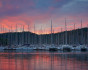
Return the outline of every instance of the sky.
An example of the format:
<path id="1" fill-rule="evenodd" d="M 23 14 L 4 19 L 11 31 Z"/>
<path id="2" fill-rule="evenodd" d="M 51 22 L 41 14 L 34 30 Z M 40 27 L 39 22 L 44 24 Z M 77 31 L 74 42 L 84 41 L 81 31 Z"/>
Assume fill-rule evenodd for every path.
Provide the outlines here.
<path id="1" fill-rule="evenodd" d="M 44 33 L 50 33 L 51 24 L 51 20 L 52 20 L 53 26 L 53 32 L 61 32 L 61 27 L 63 32 L 65 29 L 65 19 L 66 17 L 67 29 L 67 30 L 71 30 L 74 29 L 74 25 L 75 23 L 75 28 L 80 28 L 81 26 L 81 19 L 83 24 L 83 27 L 87 27 L 88 21 L 88 0 L 0 0 L 0 32 L 7 32 L 13 30 L 11 31 L 16 31 L 16 29 L 17 27 L 17 31 L 22 31 L 24 26 L 24 30 L 27 31 L 28 31 L 29 28 L 29 31 L 34 32 L 34 26 L 35 28 L 35 33 L 39 33 L 37 34 Z"/>

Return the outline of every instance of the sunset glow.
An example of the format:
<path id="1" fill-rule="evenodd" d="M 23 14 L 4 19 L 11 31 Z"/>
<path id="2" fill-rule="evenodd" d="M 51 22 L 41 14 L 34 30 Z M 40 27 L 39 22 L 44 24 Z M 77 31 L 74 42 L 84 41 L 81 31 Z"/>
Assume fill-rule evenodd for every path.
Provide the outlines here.
<path id="1" fill-rule="evenodd" d="M 87 27 L 88 21 L 88 0 L 0 0 L 0 30 L 1 34 L 3 32 L 9 32 L 12 28 L 12 31 L 16 31 L 16 25 L 19 27 L 17 28 L 19 32 L 23 30 L 22 28 L 24 25 L 24 30 L 27 31 L 28 31 L 34 32 L 34 25 L 35 23 L 35 29 L 36 29 L 35 33 L 39 33 L 37 34 L 44 33 L 50 33 L 50 26 L 51 20 L 52 18 L 53 24 L 53 31 L 56 32 L 61 32 L 61 27 L 64 32 L 65 20 L 64 20 L 66 17 L 67 21 L 67 29 L 70 30 L 74 29 L 74 23 L 76 24 L 76 28 L 80 28 L 81 24 L 80 26 L 81 18 L 83 21 L 83 27 Z M 29 31 L 28 29 L 28 24 L 29 26 Z M 41 29 L 42 26 L 42 31 Z M 4 27 L 4 31 L 3 29 Z"/>

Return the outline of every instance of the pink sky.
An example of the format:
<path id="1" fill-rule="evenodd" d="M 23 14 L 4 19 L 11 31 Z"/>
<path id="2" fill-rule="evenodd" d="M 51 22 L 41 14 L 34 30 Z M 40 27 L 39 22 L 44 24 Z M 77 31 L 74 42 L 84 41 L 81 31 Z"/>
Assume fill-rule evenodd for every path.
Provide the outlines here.
<path id="1" fill-rule="evenodd" d="M 36 1 L 30 0 L 7 0 L 9 1 L 5 0 L 0 0 L 0 28 L 4 27 L 4 32 L 9 32 L 7 31 L 11 30 L 11 26 L 12 26 L 12 30 L 15 31 L 16 29 L 16 24 L 18 27 L 18 31 L 22 31 L 22 26 L 26 27 L 25 28 L 25 31 L 28 31 L 28 24 L 30 28 L 29 30 L 32 32 L 34 32 L 34 25 L 35 23 L 35 27 L 36 31 L 35 32 L 40 34 L 41 32 L 42 31 L 44 33 L 50 33 L 51 19 L 52 19 L 53 24 L 53 28 L 54 32 L 60 32 L 62 27 L 62 30 L 64 30 L 65 22 L 65 17 L 67 20 L 67 28 L 68 30 L 72 30 L 75 22 L 76 26 L 76 28 L 80 28 L 81 24 L 80 25 L 81 21 L 82 18 L 83 22 L 83 27 L 87 27 L 88 21 L 88 1 L 86 0 L 58 0 L 34 0 Z M 1 28 L 0 31 L 1 32 L 3 32 Z M 42 30 L 41 29 L 42 26 Z"/>

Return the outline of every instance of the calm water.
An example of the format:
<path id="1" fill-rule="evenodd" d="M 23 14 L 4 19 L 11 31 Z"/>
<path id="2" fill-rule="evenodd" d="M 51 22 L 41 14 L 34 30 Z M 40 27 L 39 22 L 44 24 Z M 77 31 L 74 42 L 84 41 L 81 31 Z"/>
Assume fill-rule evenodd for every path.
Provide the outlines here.
<path id="1" fill-rule="evenodd" d="M 8 51 L 10 52 L 6 51 L 2 51 L 1 53 L 0 51 L 0 70 L 88 70 L 88 52 L 75 52 L 77 53 L 71 52 L 67 52 L 63 53 L 59 52 L 55 52 L 41 51 L 43 52 L 39 51 L 29 51 L 27 52 L 23 51 L 25 52 L 19 51 L 21 52 L 13 51 Z"/>

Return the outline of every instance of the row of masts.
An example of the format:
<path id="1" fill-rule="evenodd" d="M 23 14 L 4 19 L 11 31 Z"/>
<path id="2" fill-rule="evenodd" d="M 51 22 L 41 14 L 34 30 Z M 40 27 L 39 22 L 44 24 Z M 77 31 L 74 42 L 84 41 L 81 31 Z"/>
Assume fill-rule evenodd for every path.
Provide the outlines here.
<path id="1" fill-rule="evenodd" d="M 62 43 L 66 45 L 68 44 L 67 41 L 68 41 L 67 38 L 68 35 L 67 35 L 67 22 L 66 22 L 66 18 L 65 18 L 65 43 Z M 83 27 L 82 27 L 82 20 L 81 20 L 81 28 L 80 29 L 81 29 L 81 44 L 86 44 L 84 43 L 84 40 L 85 39 L 83 35 L 83 29 L 82 29 Z M 53 44 L 52 41 L 54 39 L 52 38 L 52 20 L 51 20 L 51 44 Z M 58 33 L 58 44 L 59 44 L 59 33 Z M 87 29 L 87 38 L 88 38 L 88 29 Z M 71 37 L 75 39 L 76 38 L 74 34 L 74 37 Z M 74 24 L 74 30 L 75 30 L 75 24 Z M 61 32 L 62 32 L 62 28 L 61 28 Z M 75 44 L 75 42 L 73 44 Z M 79 33 L 77 32 L 77 33 Z M 87 28 L 88 28 L 88 27 Z M 74 32 L 75 33 L 75 32 Z M 77 34 L 78 35 L 78 34 Z M 63 37 L 64 38 L 64 37 Z M 64 40 L 64 39 L 63 39 Z M 88 39 L 87 40 L 88 40 Z M 74 40 L 75 41 L 75 40 Z"/>
<path id="2" fill-rule="evenodd" d="M 0 33 L 7 33 L 7 32 L 23 32 L 23 31 L 30 31 L 30 25 L 28 24 L 28 25 L 19 25 L 19 24 L 16 24 L 13 28 L 13 25 L 10 25 L 10 26 L 5 26 L 3 24 L 0 25 Z M 65 18 L 65 27 L 63 28 L 64 29 L 64 31 L 67 31 L 67 23 L 66 23 L 66 18 Z M 34 24 L 34 31 L 32 30 L 33 33 L 38 33 L 35 31 L 35 24 Z M 83 28 L 83 25 L 82 25 L 82 20 L 81 20 L 81 27 L 80 28 Z M 54 33 L 54 29 L 50 30 L 52 33 Z M 44 31 L 44 34 L 46 34 L 47 31 Z M 41 34 L 42 33 L 42 30 L 41 31 L 39 34 Z M 74 30 L 75 30 L 75 27 L 74 27 Z M 52 22 L 52 19 L 51 22 Z M 75 26 L 75 23 L 74 26 Z M 41 27 L 42 27 L 42 26 Z M 33 29 L 33 28 L 32 29 Z M 41 28 L 42 29 L 42 28 Z M 65 29 L 64 28 L 65 28 Z M 58 30 L 59 31 L 59 30 Z"/>
<path id="3" fill-rule="evenodd" d="M 36 32 L 36 29 L 35 29 L 35 24 L 34 24 L 34 33 L 32 37 L 33 40 L 31 40 L 30 33 L 28 33 L 27 35 L 25 35 L 24 24 L 22 29 L 23 29 L 23 32 L 22 32 L 21 38 L 20 38 L 21 40 L 18 39 L 18 25 L 16 25 L 16 36 L 15 36 L 16 38 L 15 38 L 15 44 L 19 44 L 18 42 L 21 41 L 20 43 L 22 45 L 22 44 L 25 44 L 25 41 L 26 41 L 26 44 L 30 44 L 31 41 L 34 41 L 31 44 L 36 44 L 39 43 L 39 45 L 42 45 L 43 43 L 42 43 L 42 37 L 43 37 L 43 34 L 42 34 L 42 27 L 41 27 L 41 34 L 40 35 L 37 35 L 35 33 Z M 66 22 L 66 18 L 65 18 L 65 31 L 64 34 L 61 34 L 61 36 L 63 41 L 62 41 L 63 43 L 61 43 L 67 45 L 67 44 L 70 44 L 71 41 L 75 41 L 75 39 L 76 38 L 74 34 L 73 36 L 72 35 L 73 33 L 71 34 L 71 36 L 69 36 L 69 43 L 68 42 L 67 22 Z M 50 35 L 46 34 L 46 36 L 45 37 L 47 38 L 47 35 L 48 35 L 49 39 L 51 38 L 50 42 L 51 41 L 51 43 L 49 43 L 50 44 L 52 45 L 52 44 L 56 44 L 53 42 L 54 41 L 53 34 L 54 34 L 54 30 L 53 30 L 53 24 L 51 19 L 51 34 L 49 34 Z M 81 43 L 84 44 L 85 41 L 84 41 L 85 40 L 83 35 L 83 30 L 81 29 Z M 58 46 L 60 44 L 60 40 L 59 40 L 60 39 L 60 33 L 58 33 L 57 37 L 56 37 L 57 39 L 56 40 L 57 40 Z M 13 40 L 12 33 L 7 36 L 10 36 L 8 38 L 10 37 L 11 38 L 10 41 L 11 41 L 10 44 L 14 44 L 13 42 L 14 42 Z M 44 42 L 45 44 L 48 44 L 48 42 L 50 40 L 44 39 L 45 42 Z M 9 30 L 9 32 L 12 32 L 12 26 L 11 26 L 11 30 Z M 81 28 L 82 28 L 82 20 L 81 20 Z M 88 38 L 88 30 L 87 30 L 87 38 Z M 30 28 L 29 28 L 29 25 L 28 25 L 28 32 Z M 75 24 L 74 24 L 74 30 L 75 30 Z M 61 28 L 61 32 L 62 32 L 62 28 Z M 78 34 L 77 34 L 77 37 L 78 37 Z M 39 42 L 37 42 L 39 40 Z M 73 42 L 75 44 L 75 42 Z M 75 33 L 75 31 L 74 32 Z M 79 33 L 77 32 L 77 33 Z M 72 38 L 71 37 L 72 36 Z M 71 40 L 71 39 L 73 39 Z M 4 29 L 4 28 L 3 28 Z M 49 37 L 50 36 L 50 37 Z M 9 40 L 9 39 L 8 39 Z M 87 40 L 88 40 L 88 39 Z"/>

